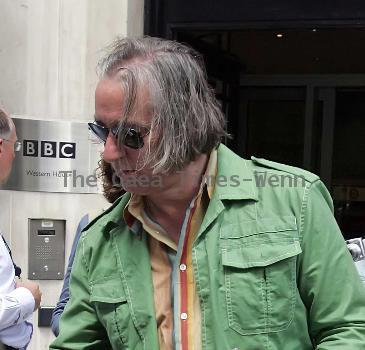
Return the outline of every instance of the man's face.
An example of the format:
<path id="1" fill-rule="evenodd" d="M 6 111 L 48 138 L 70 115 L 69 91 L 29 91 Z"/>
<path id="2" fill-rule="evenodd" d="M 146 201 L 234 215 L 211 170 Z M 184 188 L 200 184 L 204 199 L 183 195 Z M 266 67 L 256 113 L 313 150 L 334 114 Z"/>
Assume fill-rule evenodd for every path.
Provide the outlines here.
<path id="1" fill-rule="evenodd" d="M 14 124 L 13 126 L 13 130 L 10 137 L 9 136 L 7 140 L 0 138 L 0 184 L 1 184 L 5 183 L 11 172 L 13 160 L 15 159 L 14 144 L 17 140 L 16 130 Z"/>
<path id="2" fill-rule="evenodd" d="M 129 192 L 143 194 L 149 194 L 152 187 L 143 180 L 152 178 L 152 169 L 148 165 L 144 165 L 144 158 L 149 146 L 149 136 L 143 136 L 144 146 L 139 149 L 134 149 L 124 145 L 119 148 L 116 139 L 110 132 L 105 144 L 103 157 L 106 162 L 110 163 L 121 180 L 124 189 Z M 110 128 L 116 126 L 122 118 L 125 96 L 119 82 L 105 78 L 98 83 L 95 94 L 95 120 L 104 126 Z M 128 124 L 136 128 L 141 127 L 149 129 L 151 124 L 152 116 L 148 108 L 148 99 L 147 92 L 138 97 L 138 102 L 136 107 L 132 114 L 128 119 Z"/>

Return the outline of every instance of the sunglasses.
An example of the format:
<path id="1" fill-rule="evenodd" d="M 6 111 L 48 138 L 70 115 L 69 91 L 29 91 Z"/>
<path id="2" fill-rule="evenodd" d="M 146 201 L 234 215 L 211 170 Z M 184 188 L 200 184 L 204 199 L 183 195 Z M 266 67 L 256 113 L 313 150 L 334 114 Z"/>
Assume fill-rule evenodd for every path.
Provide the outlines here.
<path id="1" fill-rule="evenodd" d="M 143 139 L 150 131 L 149 129 L 142 127 L 128 127 L 122 128 L 119 126 L 108 128 L 102 125 L 95 121 L 88 123 L 89 130 L 91 130 L 96 137 L 105 144 L 110 132 L 118 143 L 119 146 L 123 145 L 133 149 L 139 149 L 143 147 L 144 143 Z"/>
<path id="2" fill-rule="evenodd" d="M 22 145 L 21 141 L 17 140 L 14 143 L 13 148 L 14 146 L 14 151 L 17 152 L 19 152 L 21 149 Z M 3 139 L 3 141 L 9 142 L 13 142 L 12 141 L 7 139 Z"/>

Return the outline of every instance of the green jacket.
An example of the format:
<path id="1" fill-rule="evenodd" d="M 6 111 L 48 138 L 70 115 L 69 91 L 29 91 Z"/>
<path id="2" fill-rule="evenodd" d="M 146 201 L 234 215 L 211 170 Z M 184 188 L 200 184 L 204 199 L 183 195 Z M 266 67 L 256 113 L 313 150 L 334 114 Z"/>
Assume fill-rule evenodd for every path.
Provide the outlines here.
<path id="1" fill-rule="evenodd" d="M 317 176 L 303 170 L 261 159 L 243 160 L 224 146 L 218 148 L 218 175 L 216 187 L 193 248 L 194 271 L 202 310 L 202 349 L 217 350 L 310 350 L 365 350 L 365 291 L 332 213 L 332 201 L 326 189 Z M 122 212 L 129 198 L 128 193 L 87 227 L 79 243 L 70 281 L 71 298 L 61 318 L 59 337 L 53 343 L 49 349 L 111 349 L 154 350 L 159 348 L 156 326 L 149 254 L 145 234 L 136 235 L 129 230 L 122 218 Z"/>

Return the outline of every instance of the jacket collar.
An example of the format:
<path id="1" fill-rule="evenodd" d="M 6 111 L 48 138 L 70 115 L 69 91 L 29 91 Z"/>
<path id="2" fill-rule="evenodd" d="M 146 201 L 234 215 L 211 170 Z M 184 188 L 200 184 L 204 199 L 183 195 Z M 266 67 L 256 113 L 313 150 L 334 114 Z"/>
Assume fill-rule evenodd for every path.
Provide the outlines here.
<path id="1" fill-rule="evenodd" d="M 116 200 L 102 215 L 102 217 L 98 217 L 87 226 L 88 227 L 94 223 L 94 222 L 98 224 L 102 230 L 103 234 L 108 234 L 115 228 L 124 224 L 123 211 L 128 202 L 130 198 L 130 193 L 126 193 Z"/>
<path id="2" fill-rule="evenodd" d="M 221 200 L 240 200 L 249 199 L 258 201 L 258 196 L 252 167 L 250 161 L 243 159 L 230 150 L 225 145 L 221 144 L 218 148 L 218 160 L 216 181 L 213 196 L 211 200 L 210 207 L 216 207 L 212 202 L 218 201 L 217 206 L 222 208 L 218 208 L 214 209 L 216 214 L 223 209 L 222 205 Z M 122 226 L 125 222 L 123 216 L 123 212 L 131 197 L 131 193 L 126 193 L 121 197 L 109 208 L 104 212 L 100 222 L 101 227 L 104 234 L 108 233 L 117 226 Z"/>
<path id="3" fill-rule="evenodd" d="M 218 149 L 218 167 L 214 198 L 221 200 L 232 200 L 251 199 L 257 201 L 258 197 L 257 189 L 255 185 L 255 180 L 253 170 L 250 161 L 243 159 L 230 150 L 225 145 L 221 144 Z"/>

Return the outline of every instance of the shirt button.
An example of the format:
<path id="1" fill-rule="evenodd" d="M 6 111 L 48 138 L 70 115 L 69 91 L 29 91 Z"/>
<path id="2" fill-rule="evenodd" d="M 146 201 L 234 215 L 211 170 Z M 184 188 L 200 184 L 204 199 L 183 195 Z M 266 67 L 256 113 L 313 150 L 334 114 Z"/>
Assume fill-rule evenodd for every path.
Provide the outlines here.
<path id="1" fill-rule="evenodd" d="M 181 264 L 179 268 L 180 268 L 181 271 L 185 271 L 187 267 L 185 264 Z"/>
<path id="2" fill-rule="evenodd" d="M 182 312 L 180 316 L 182 320 L 186 320 L 188 316 L 187 313 L 183 312 L 183 314 Z"/>

